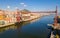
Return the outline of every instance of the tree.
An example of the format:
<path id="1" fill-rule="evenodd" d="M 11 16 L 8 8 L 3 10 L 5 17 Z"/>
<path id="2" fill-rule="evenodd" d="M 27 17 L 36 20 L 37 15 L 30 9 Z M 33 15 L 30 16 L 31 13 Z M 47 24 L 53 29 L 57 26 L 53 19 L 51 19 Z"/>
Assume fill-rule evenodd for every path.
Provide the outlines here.
<path id="1" fill-rule="evenodd" d="M 30 13 L 30 11 L 26 9 L 21 10 L 22 13 Z"/>

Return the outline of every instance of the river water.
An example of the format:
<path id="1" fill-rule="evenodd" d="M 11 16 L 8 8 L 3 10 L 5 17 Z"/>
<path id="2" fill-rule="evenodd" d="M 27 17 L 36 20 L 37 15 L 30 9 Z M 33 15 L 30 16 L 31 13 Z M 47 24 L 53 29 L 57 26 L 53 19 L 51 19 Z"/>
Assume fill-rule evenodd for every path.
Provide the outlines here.
<path id="1" fill-rule="evenodd" d="M 52 15 L 48 15 L 50 16 L 44 16 L 38 19 L 32 20 L 27 22 L 23 22 L 18 25 L 17 23 L 15 26 L 15 24 L 11 26 L 2 28 L 0 28 L 0 38 L 47 38 L 50 32 L 50 30 L 48 28 L 47 24 L 52 24 L 53 22 L 53 20 L 54 16 Z"/>

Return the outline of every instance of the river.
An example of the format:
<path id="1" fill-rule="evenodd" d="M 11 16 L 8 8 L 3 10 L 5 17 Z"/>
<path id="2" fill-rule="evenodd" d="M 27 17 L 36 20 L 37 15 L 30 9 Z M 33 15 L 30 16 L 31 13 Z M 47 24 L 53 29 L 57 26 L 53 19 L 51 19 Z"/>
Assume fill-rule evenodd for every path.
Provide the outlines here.
<path id="1" fill-rule="evenodd" d="M 21 24 L 17 25 L 14 24 L 14 25 L 8 27 L 0 28 L 0 38 L 47 38 L 49 33 L 50 33 L 50 29 L 49 31 L 47 24 L 52 24 L 53 22 L 53 17 L 55 16 L 51 15 L 48 15 L 50 16 L 44 16 L 38 19 L 26 22 L 22 22 Z"/>

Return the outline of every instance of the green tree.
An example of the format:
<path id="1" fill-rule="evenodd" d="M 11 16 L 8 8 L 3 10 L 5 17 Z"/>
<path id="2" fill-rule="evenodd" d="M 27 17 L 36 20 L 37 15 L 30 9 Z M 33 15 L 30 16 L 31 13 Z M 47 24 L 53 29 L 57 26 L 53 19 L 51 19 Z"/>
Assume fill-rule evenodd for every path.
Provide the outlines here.
<path id="1" fill-rule="evenodd" d="M 26 9 L 21 10 L 22 13 L 30 13 L 30 11 Z"/>

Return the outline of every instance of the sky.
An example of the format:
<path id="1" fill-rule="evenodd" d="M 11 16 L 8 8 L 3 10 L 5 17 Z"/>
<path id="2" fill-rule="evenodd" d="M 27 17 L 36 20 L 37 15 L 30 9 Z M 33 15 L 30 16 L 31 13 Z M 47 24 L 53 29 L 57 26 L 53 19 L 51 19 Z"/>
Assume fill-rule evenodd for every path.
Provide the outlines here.
<path id="1" fill-rule="evenodd" d="M 5 9 L 9 8 L 10 10 L 14 10 L 18 8 L 18 9 L 22 10 L 23 9 L 27 9 L 31 11 L 42 11 L 55 10 L 56 8 L 56 4 L 58 6 L 58 10 L 60 13 L 59 9 L 60 11 L 60 0 L 0 0 L 0 9 Z"/>

